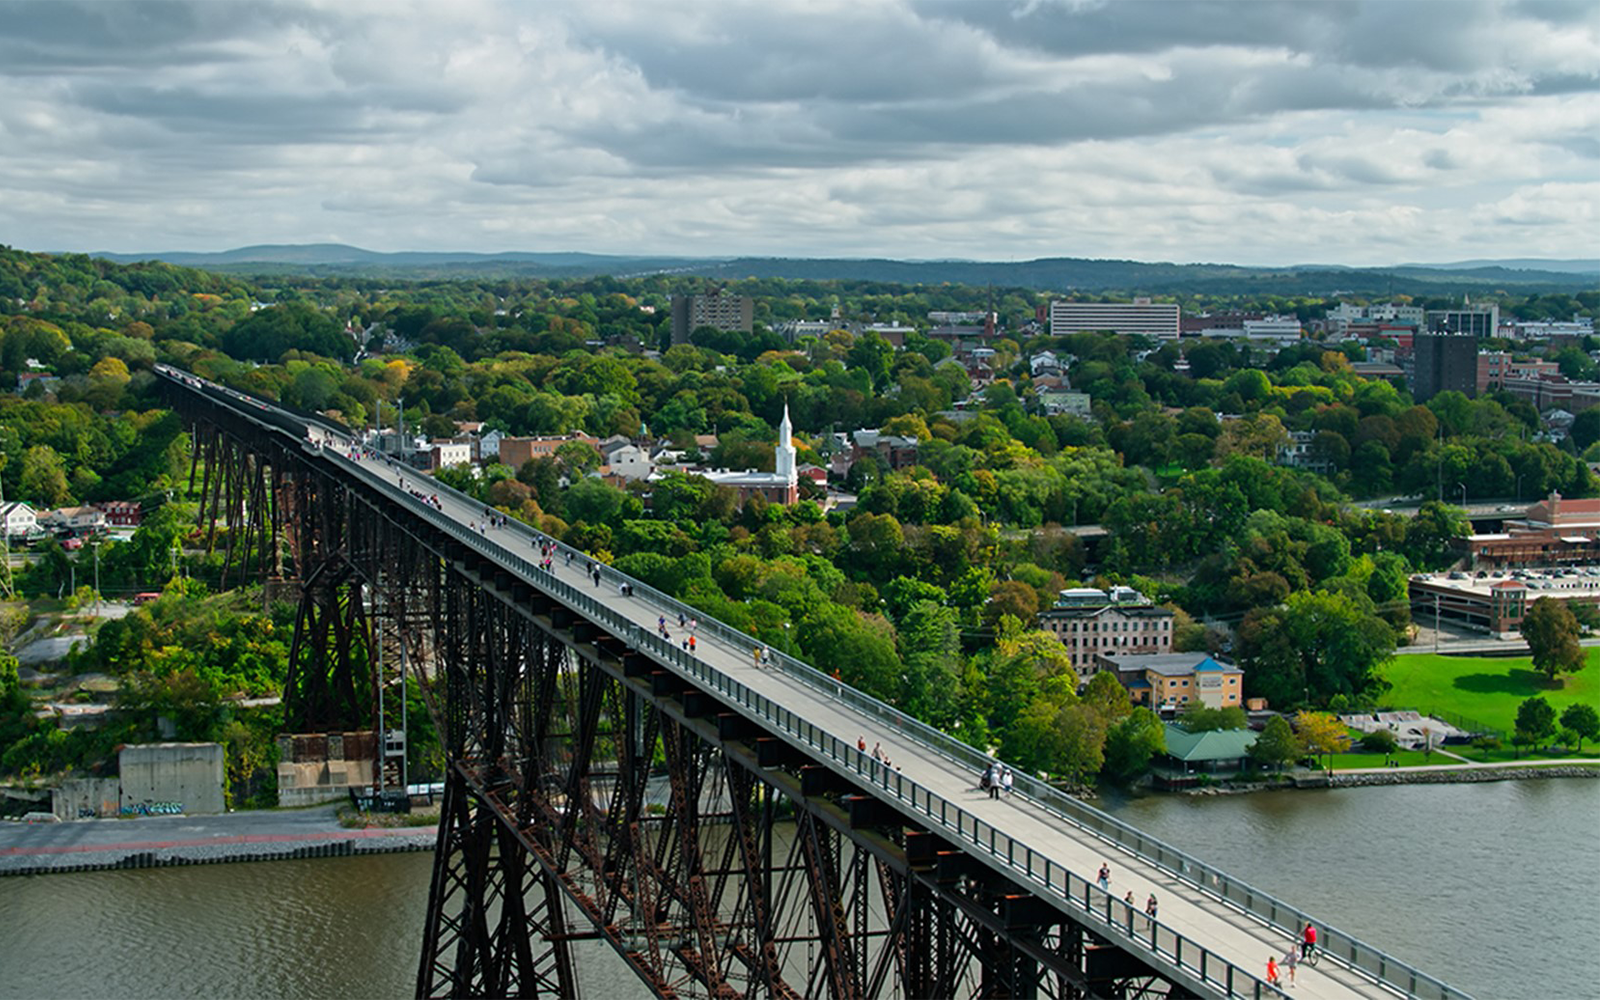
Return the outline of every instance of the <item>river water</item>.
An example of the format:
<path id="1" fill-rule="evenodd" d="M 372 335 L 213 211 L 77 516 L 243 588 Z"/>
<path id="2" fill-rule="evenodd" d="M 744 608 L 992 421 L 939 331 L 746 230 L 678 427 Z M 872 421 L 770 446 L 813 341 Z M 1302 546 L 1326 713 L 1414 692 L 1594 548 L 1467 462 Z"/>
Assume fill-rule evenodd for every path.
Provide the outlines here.
<path id="1" fill-rule="evenodd" d="M 1600 998 L 1600 779 L 1539 780 L 1266 792 L 1227 796 L 1151 796 L 1099 804 L 1118 817 L 1483 1000 Z"/>
<path id="2" fill-rule="evenodd" d="M 1600 952 L 1593 941 L 1600 922 L 1600 781 L 1571 779 L 1462 785 L 1405 786 L 1206 797 L 1159 796 L 1103 803 L 1119 816 L 1486 1000 L 1600 996 Z M 408 997 L 413 995 L 431 859 L 426 853 L 0 878 L 0 998 L 293 998 Z M 603 945 L 586 942 L 578 963 L 585 997 L 643 997 L 645 993 Z"/>

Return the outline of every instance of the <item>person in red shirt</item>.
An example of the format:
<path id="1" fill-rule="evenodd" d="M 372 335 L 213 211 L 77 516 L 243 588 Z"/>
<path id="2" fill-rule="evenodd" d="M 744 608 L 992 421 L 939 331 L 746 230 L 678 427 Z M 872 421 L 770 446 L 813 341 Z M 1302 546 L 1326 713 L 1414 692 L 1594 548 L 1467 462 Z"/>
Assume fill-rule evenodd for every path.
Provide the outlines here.
<path id="1" fill-rule="evenodd" d="M 1266 980 L 1269 985 L 1276 987 L 1281 986 L 1280 981 L 1278 968 L 1275 957 L 1269 956 L 1266 969 Z"/>
<path id="2" fill-rule="evenodd" d="M 1302 959 L 1308 958 L 1311 953 L 1316 947 L 1317 933 L 1313 925 L 1309 921 L 1305 927 L 1302 935 L 1301 954 Z"/>

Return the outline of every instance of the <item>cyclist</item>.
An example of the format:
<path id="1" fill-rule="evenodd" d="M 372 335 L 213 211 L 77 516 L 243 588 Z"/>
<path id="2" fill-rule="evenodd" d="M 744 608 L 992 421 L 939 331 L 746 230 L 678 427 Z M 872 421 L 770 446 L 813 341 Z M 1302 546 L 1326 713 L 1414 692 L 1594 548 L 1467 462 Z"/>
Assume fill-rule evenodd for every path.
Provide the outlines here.
<path id="1" fill-rule="evenodd" d="M 1303 930 L 1300 955 L 1302 959 L 1309 959 L 1316 948 L 1317 934 L 1315 927 L 1308 921 Z"/>

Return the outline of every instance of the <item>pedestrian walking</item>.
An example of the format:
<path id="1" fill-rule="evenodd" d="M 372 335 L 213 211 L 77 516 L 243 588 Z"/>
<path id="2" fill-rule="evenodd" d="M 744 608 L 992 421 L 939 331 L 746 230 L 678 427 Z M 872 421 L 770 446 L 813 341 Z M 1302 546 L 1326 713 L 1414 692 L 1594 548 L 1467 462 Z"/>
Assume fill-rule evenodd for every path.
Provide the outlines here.
<path id="1" fill-rule="evenodd" d="M 882 761 L 884 755 L 881 748 L 881 742 L 875 742 L 872 751 L 872 757 L 876 760 Z"/>
<path id="2" fill-rule="evenodd" d="M 1007 765 L 1003 771 L 1001 777 L 1001 784 L 1004 794 L 1009 797 L 1013 792 L 1014 779 L 1013 772 Z"/>
<path id="3" fill-rule="evenodd" d="M 1266 980 L 1268 985 L 1281 988 L 1278 968 L 1276 960 L 1273 956 L 1269 956 L 1266 971 Z"/>
<path id="4" fill-rule="evenodd" d="M 678 612 L 678 622 L 680 629 L 686 627 L 686 615 L 681 611 Z"/>
<path id="5" fill-rule="evenodd" d="M 1296 985 L 1297 967 L 1299 963 L 1299 957 L 1297 949 L 1292 945 L 1282 959 L 1281 964 L 1288 972 L 1288 985 L 1292 987 Z"/>
<path id="6" fill-rule="evenodd" d="M 696 639 L 695 635 L 691 633 L 688 638 L 688 647 L 692 655 L 696 653 Z"/>
<path id="7" fill-rule="evenodd" d="M 762 665 L 760 647 L 752 649 L 753 666 L 759 670 Z"/>
<path id="8" fill-rule="evenodd" d="M 857 747 L 859 752 L 865 753 L 867 749 L 864 735 L 859 735 L 858 738 Z"/>
<path id="9" fill-rule="evenodd" d="M 1147 899 L 1145 911 L 1147 916 L 1152 920 L 1155 920 L 1157 916 L 1158 902 L 1154 893 L 1150 893 Z"/>
<path id="10" fill-rule="evenodd" d="M 1097 875 L 1097 881 L 1101 889 L 1105 891 L 1109 891 L 1110 876 L 1111 874 L 1108 863 L 1103 863 Z"/>

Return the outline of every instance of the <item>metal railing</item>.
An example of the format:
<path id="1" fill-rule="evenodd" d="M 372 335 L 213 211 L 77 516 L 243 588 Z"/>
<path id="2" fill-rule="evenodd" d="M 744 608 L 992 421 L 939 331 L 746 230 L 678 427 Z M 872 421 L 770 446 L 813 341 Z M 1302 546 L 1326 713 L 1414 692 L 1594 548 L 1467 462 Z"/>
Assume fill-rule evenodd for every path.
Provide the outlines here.
<path id="1" fill-rule="evenodd" d="M 1284 994 L 1160 922 L 1132 912 L 1127 904 L 1032 848 L 764 696 L 648 630 L 582 588 L 566 583 L 499 542 L 507 529 L 537 545 L 545 542 L 589 566 L 592 557 L 514 520 L 492 535 L 473 531 L 331 448 L 322 454 L 361 480 L 413 503 L 438 529 L 479 551 L 659 661 L 672 666 L 889 795 L 944 834 L 969 846 L 1102 925 L 1104 933 L 1154 954 L 1228 996 L 1260 997 Z M 1318 950 L 1389 989 L 1424 1000 L 1472 1000 L 1469 995 L 1306 913 L 1028 775 L 1017 774 L 1015 789 L 1047 813 L 1130 854 L 1295 940 L 1307 922 L 1318 926 Z M 787 655 L 775 653 L 771 663 L 784 674 L 870 718 L 886 723 L 946 760 L 977 773 L 994 762 L 991 757 Z M 763 647 L 757 640 L 652 587 L 600 564 L 602 586 L 628 583 L 634 595 L 665 611 L 698 619 L 698 633 L 738 649 Z M 431 491 L 477 508 L 486 505 L 436 479 Z"/>

